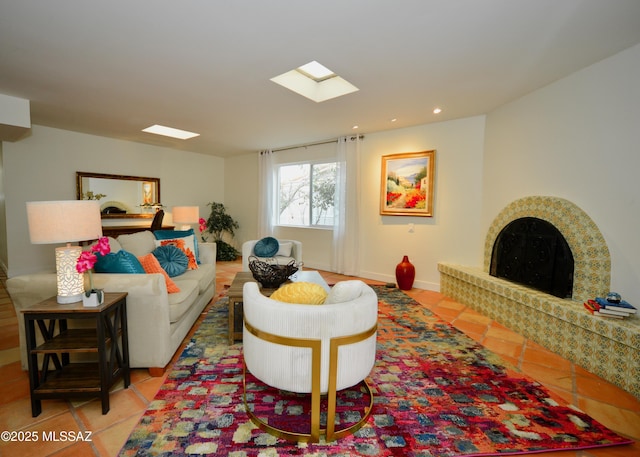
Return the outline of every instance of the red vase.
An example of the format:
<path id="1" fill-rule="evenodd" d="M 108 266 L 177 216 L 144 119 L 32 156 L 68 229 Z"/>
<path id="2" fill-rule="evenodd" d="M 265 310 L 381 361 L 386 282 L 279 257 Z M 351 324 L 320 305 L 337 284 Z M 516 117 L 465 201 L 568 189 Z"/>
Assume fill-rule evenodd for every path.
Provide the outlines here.
<path id="1" fill-rule="evenodd" d="M 413 264 L 409 261 L 408 256 L 405 255 L 400 263 L 396 267 L 396 278 L 399 289 L 404 290 L 411 290 L 415 277 L 415 268 Z"/>

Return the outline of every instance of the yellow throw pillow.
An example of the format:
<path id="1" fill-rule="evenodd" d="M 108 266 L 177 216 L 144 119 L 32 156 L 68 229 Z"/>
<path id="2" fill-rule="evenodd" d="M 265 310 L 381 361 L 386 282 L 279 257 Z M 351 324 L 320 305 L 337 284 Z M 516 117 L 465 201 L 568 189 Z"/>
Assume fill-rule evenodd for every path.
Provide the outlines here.
<path id="1" fill-rule="evenodd" d="M 317 305 L 323 304 L 327 296 L 327 293 L 323 287 L 315 283 L 303 282 L 294 282 L 296 283 L 285 284 L 274 292 L 270 297 L 271 299 L 287 303 Z"/>

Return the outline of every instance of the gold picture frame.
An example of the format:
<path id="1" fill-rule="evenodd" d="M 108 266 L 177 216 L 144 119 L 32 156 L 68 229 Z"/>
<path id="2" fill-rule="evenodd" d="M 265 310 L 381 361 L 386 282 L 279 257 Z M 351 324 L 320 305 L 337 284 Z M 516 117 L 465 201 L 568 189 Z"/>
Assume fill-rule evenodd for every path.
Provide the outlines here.
<path id="1" fill-rule="evenodd" d="M 382 156 L 381 178 L 380 215 L 405 216 L 416 216 L 433 217 L 433 196 L 435 165 L 435 150 L 407 153 L 401 153 Z"/>

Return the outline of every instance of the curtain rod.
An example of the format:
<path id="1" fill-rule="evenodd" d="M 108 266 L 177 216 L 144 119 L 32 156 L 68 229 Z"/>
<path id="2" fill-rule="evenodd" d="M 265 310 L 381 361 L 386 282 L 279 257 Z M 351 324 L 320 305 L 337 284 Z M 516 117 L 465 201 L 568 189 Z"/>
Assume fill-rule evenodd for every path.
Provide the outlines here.
<path id="1" fill-rule="evenodd" d="M 305 148 L 311 146 L 321 145 L 325 144 L 336 143 L 340 141 L 340 137 L 335 139 L 322 141 L 294 146 L 286 147 L 282 148 L 272 149 L 272 152 L 276 152 L 290 150 L 298 148 Z M 354 135 L 347 138 L 348 140 L 353 141 L 357 138 L 358 139 L 364 139 L 364 135 Z"/>

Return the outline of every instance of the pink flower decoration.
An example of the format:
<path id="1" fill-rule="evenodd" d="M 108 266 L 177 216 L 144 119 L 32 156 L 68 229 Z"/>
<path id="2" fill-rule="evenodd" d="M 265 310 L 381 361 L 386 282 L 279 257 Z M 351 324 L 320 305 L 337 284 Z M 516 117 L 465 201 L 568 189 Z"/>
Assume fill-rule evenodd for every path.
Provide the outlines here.
<path id="1" fill-rule="evenodd" d="M 109 241 L 107 237 L 101 237 L 98 241 L 91 249 L 92 252 L 97 252 L 103 255 L 110 253 L 110 248 Z"/>
<path id="2" fill-rule="evenodd" d="M 206 224 L 206 220 L 203 218 L 199 218 L 199 228 L 200 232 L 203 232 L 207 228 Z"/>
<path id="3" fill-rule="evenodd" d="M 87 251 L 83 251 L 79 257 L 76 266 L 77 271 L 82 274 L 92 269 L 97 261 L 97 256 L 92 252 Z"/>
<path id="4" fill-rule="evenodd" d="M 91 272 L 98 259 L 96 252 L 103 256 L 110 252 L 110 247 L 108 237 L 101 237 L 96 244 L 91 247 L 90 251 L 83 251 L 78 258 L 76 265 L 76 269 L 78 273 L 83 274 L 87 271 L 89 273 L 90 285 L 90 291 L 86 292 L 88 297 L 93 288 L 93 284 Z"/>

